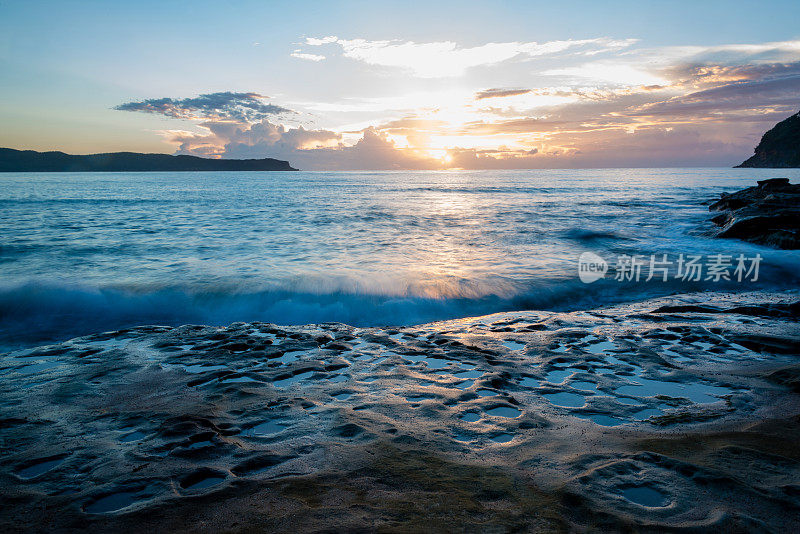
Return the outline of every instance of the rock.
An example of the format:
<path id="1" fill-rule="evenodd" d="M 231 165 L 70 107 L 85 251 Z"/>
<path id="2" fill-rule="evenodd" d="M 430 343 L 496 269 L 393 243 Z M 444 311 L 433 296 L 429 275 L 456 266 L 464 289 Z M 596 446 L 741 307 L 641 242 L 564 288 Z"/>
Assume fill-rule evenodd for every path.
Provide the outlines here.
<path id="1" fill-rule="evenodd" d="M 755 243 L 785 249 L 800 249 L 800 185 L 790 183 L 788 177 L 757 181 L 759 185 L 729 194 L 723 194 L 721 198 L 709 206 L 709 210 L 723 212 L 710 220 L 721 228 L 715 233 L 716 237 L 741 239 Z"/>
<path id="2" fill-rule="evenodd" d="M 788 178 L 774 178 L 772 179 L 762 180 L 758 180 L 757 184 L 759 188 L 767 188 L 787 186 L 791 184 Z"/>
<path id="3" fill-rule="evenodd" d="M 510 312 L 402 328 L 358 328 L 340 324 L 283 326 L 240 322 L 226 327 L 135 327 L 4 354 L 0 359 L 0 484 L 3 493 L 0 532 L 164 532 L 265 531 L 269 532 L 590 531 L 641 531 L 800 532 L 800 395 L 800 322 L 796 321 L 800 290 L 785 292 L 693 293 L 576 312 Z M 259 346 L 267 338 L 273 351 L 289 358 L 267 358 Z M 509 341 L 525 348 L 508 351 Z"/>
<path id="4" fill-rule="evenodd" d="M 789 168 L 800 167 L 800 113 L 797 113 L 779 123 L 769 131 L 765 133 L 755 150 L 755 154 L 736 167 Z"/>

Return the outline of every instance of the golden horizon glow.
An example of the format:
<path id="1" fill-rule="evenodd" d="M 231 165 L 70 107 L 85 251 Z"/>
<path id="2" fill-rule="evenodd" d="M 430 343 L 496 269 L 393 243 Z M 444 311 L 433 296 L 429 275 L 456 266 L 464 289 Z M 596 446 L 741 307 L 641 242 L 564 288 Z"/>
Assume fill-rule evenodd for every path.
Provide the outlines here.
<path id="1" fill-rule="evenodd" d="M 311 71 L 324 68 L 335 58 L 354 68 L 350 73 L 365 84 L 383 82 L 381 91 L 371 92 L 353 82 L 358 94 L 339 93 L 320 100 L 271 99 L 257 92 L 221 92 L 183 98 L 148 99 L 124 104 L 117 109 L 159 114 L 194 126 L 159 132 L 180 153 L 229 158 L 273 157 L 289 161 L 304 169 L 373 169 L 522 168 L 576 166 L 652 166 L 711 161 L 711 155 L 729 165 L 746 158 L 758 136 L 771 124 L 795 111 L 795 91 L 800 70 L 800 41 L 737 45 L 642 48 L 635 39 L 596 39 L 489 43 L 467 47 L 451 41 L 418 42 L 414 41 L 350 39 L 331 36 L 307 38 L 290 56 Z"/>

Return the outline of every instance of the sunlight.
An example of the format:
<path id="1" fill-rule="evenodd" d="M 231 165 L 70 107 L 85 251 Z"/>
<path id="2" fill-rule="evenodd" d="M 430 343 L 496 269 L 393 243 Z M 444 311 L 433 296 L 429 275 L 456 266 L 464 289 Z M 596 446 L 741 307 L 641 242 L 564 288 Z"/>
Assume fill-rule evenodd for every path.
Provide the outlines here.
<path id="1" fill-rule="evenodd" d="M 427 156 L 441 161 L 443 163 L 447 164 L 452 162 L 452 157 L 447 150 L 441 149 L 428 149 L 424 151 Z"/>

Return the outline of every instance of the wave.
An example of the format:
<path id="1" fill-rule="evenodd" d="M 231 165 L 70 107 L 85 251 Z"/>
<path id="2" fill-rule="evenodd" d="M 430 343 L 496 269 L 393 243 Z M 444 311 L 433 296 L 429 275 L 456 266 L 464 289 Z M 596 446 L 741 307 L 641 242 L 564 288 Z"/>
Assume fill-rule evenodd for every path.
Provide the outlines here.
<path id="1" fill-rule="evenodd" d="M 345 292 L 336 290 L 329 293 L 280 289 L 245 291 L 224 291 L 182 287 L 103 288 L 72 285 L 26 284 L 0 290 L 0 346 L 7 348 L 43 343 L 91 333 L 147 324 L 171 325 L 190 324 L 223 325 L 239 321 L 261 321 L 282 324 L 299 324 L 329 322 L 342 322 L 357 326 L 398 325 L 418 324 L 437 320 L 490 313 L 505 308 L 499 296 L 434 298 L 421 296 Z"/>
<path id="2" fill-rule="evenodd" d="M 624 284 L 608 279 L 586 285 L 575 279 L 529 280 L 525 285 L 491 284 L 464 281 L 460 284 L 447 284 L 443 287 L 405 287 L 376 284 L 371 287 L 358 283 L 329 280 L 312 287 L 306 282 L 266 288 L 204 284 L 196 285 L 104 287 L 75 284 L 33 283 L 0 287 L 0 350 L 36 345 L 93 333 L 149 324 L 176 326 L 183 324 L 225 325 L 235 322 L 260 321 L 286 325 L 331 322 L 339 322 L 361 327 L 372 326 L 404 326 L 509 311 L 540 310 L 567 311 L 592 309 L 602 305 L 707 289 L 702 283 L 675 282 L 654 284 Z M 731 286 L 719 290 L 755 289 Z"/>
<path id="3" fill-rule="evenodd" d="M 596 230 L 574 227 L 562 232 L 562 236 L 565 238 L 582 243 L 590 243 L 601 240 L 627 241 L 633 239 L 611 231 L 601 230 Z"/>

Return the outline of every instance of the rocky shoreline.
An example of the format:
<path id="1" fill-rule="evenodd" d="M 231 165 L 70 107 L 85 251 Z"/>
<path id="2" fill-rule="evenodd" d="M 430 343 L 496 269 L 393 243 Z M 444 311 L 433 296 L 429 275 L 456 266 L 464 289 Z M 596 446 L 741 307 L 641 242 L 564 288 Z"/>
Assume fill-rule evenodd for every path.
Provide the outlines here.
<path id="1" fill-rule="evenodd" d="M 574 313 L 534 312 L 508 313 L 397 329 L 355 328 L 340 324 L 282 327 L 264 323 L 238 323 L 225 327 L 139 327 L 11 353 L 2 357 L 0 482 L 5 491 L 0 526 L 5 531 L 245 531 L 498 531 L 720 529 L 728 531 L 791 531 L 800 528 L 800 367 L 799 291 L 786 293 L 692 294 Z"/>
<path id="2" fill-rule="evenodd" d="M 763 245 L 786 249 L 800 249 L 800 185 L 790 183 L 788 178 L 777 178 L 768 180 L 758 181 L 758 185 L 729 194 L 723 194 L 721 198 L 709 206 L 709 210 L 723 212 L 711 219 L 719 228 L 715 235 L 722 238 L 736 238 Z"/>

